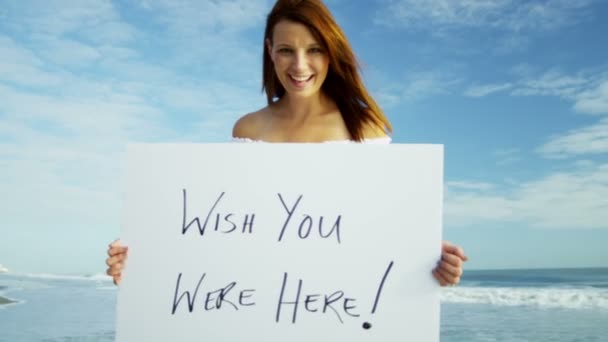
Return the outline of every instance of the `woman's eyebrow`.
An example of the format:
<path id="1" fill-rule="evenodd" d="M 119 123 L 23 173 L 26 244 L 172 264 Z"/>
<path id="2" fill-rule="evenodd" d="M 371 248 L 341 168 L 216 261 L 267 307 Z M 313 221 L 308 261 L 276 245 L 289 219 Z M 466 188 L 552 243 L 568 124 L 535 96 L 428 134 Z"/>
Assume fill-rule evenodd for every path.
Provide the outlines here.
<path id="1" fill-rule="evenodd" d="M 285 42 L 278 42 L 274 44 L 274 46 L 279 47 L 293 47 L 293 45 Z M 307 48 L 316 47 L 321 47 L 323 46 L 319 43 L 314 42 L 316 43 L 311 43 L 306 46 Z"/>

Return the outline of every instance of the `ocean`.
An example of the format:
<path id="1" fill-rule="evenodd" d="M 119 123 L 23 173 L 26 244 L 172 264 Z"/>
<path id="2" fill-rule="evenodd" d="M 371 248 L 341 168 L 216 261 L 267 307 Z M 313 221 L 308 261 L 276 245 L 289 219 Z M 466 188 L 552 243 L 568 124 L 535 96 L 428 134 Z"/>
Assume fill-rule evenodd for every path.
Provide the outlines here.
<path id="1" fill-rule="evenodd" d="M 466 271 L 460 286 L 441 289 L 441 341 L 608 341 L 608 268 L 602 269 L 561 269 Z M 73 277 L 65 276 L 0 274 L 0 303 L 12 300 L 16 303 L 0 304 L 0 341 L 43 341 L 48 342 L 71 341 L 114 341 L 116 288 L 105 276 Z"/>

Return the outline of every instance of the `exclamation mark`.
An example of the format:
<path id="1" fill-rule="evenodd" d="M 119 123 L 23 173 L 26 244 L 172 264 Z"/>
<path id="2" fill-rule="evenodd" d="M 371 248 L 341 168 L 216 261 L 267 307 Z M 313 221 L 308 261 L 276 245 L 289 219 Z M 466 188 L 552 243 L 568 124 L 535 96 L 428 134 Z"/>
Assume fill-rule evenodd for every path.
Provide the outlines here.
<path id="1" fill-rule="evenodd" d="M 373 314 L 377 311 L 378 304 L 383 288 L 384 285 L 389 273 L 391 270 L 394 263 L 395 262 L 391 261 L 390 262 L 387 268 L 379 285 L 375 299 L 371 314 Z M 371 323 L 367 322 L 363 322 L 362 328 L 367 330 L 372 327 Z"/>

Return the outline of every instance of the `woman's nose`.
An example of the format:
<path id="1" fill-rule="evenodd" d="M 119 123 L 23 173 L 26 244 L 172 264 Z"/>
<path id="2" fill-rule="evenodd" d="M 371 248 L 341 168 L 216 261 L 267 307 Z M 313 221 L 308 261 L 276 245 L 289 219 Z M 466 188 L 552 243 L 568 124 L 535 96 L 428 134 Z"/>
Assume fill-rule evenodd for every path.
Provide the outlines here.
<path id="1" fill-rule="evenodd" d="M 307 56 L 305 52 L 299 52 L 295 54 L 293 65 L 293 67 L 297 70 L 304 70 L 308 64 L 308 60 Z"/>

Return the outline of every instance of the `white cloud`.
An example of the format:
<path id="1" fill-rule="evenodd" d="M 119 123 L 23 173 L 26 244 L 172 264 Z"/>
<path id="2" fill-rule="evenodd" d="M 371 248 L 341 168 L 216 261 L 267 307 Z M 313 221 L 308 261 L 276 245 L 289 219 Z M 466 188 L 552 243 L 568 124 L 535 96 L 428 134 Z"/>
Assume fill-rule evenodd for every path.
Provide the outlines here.
<path id="1" fill-rule="evenodd" d="M 487 191 L 470 191 L 452 187 L 448 184 L 446 193 L 445 222 L 447 226 L 461 226 L 499 223 L 517 225 L 524 224 L 532 227 L 550 229 L 608 229 L 608 164 L 599 165 L 591 164 L 584 168 L 580 168 L 567 172 L 554 173 L 542 179 L 510 185 L 508 190 L 498 191 L 505 188 L 500 186 L 488 187 Z"/>
<path id="2" fill-rule="evenodd" d="M 137 30 L 132 26 L 124 22 L 116 8 L 110 0 L 84 0 L 80 1 L 60 0 L 32 0 L 25 2 L 9 2 L 5 8 L 9 19 L 3 24 L 12 31 L 28 35 L 35 40 L 38 35 L 60 37 L 69 34 L 85 40 L 99 44 L 103 43 L 112 45 L 130 42 L 137 36 Z"/>
<path id="3" fill-rule="evenodd" d="M 167 25 L 169 30 L 181 37 L 191 38 L 193 36 L 198 36 L 204 33 L 218 33 L 225 34 L 231 32 L 236 32 L 253 27 L 263 21 L 266 14 L 270 9 L 271 1 L 267 0 L 254 1 L 245 0 L 202 1 L 192 0 L 159 0 L 155 1 L 147 1 L 140 3 L 143 9 L 162 15 L 155 15 L 154 18 Z"/>
<path id="4" fill-rule="evenodd" d="M 580 113 L 593 114 L 603 114 L 608 113 L 608 74 L 606 71 L 602 72 L 580 72 L 575 75 L 567 75 L 557 71 L 551 70 L 536 78 L 529 78 L 518 83 L 516 87 L 513 89 L 512 94 L 518 96 L 557 96 L 573 102 L 573 109 Z"/>
<path id="5" fill-rule="evenodd" d="M 521 160 L 521 152 L 519 149 L 515 148 L 512 148 L 508 149 L 504 149 L 495 151 L 493 154 L 497 159 L 497 165 L 503 165 L 512 164 Z"/>
<path id="6" fill-rule="evenodd" d="M 578 22 L 586 18 L 591 0 L 574 2 L 565 0 L 555 1 L 530 1 L 524 2 L 512 0 L 414 0 L 389 0 L 388 5 L 376 14 L 376 23 L 383 25 L 421 29 L 439 32 L 460 27 L 469 28 L 485 27 L 514 32 L 519 32 L 529 30 L 550 30 Z"/>
<path id="7" fill-rule="evenodd" d="M 551 158 L 562 158 L 571 157 L 583 154 L 608 154 L 608 118 L 604 118 L 597 123 L 589 126 L 573 130 L 561 135 L 553 137 L 545 144 L 540 147 L 537 151 L 543 156 Z"/>
<path id="8" fill-rule="evenodd" d="M 497 38 L 494 43 L 495 46 L 491 48 L 493 52 L 499 55 L 510 54 L 516 52 L 523 52 L 531 45 L 532 41 L 531 37 L 525 35 L 512 33 L 512 34 Z"/>
<path id="9" fill-rule="evenodd" d="M 566 74 L 557 70 L 549 70 L 536 76 L 532 75 L 533 72 L 529 66 L 520 66 L 516 72 L 522 79 L 511 82 L 470 86 L 464 93 L 465 96 L 474 97 L 482 97 L 493 93 L 510 90 L 510 94 L 514 96 L 553 96 L 562 98 L 573 103 L 573 109 L 579 113 L 594 114 L 608 114 L 608 71 L 583 71 L 573 74 Z"/>
<path id="10" fill-rule="evenodd" d="M 73 77 L 63 96 L 29 92 L 0 85 L 0 179 L 0 193 L 5 194 L 0 200 L 0 215 L 5 225 L 18 229 L 36 227 L 33 231 L 44 230 L 51 226 L 81 226 L 86 231 L 92 225 L 115 229 L 118 225 L 120 205 L 123 152 L 126 144 L 131 141 L 155 142 L 162 141 L 228 141 L 233 123 L 238 116 L 251 108 L 254 98 L 263 99 L 255 89 L 248 91 L 217 82 L 213 83 L 184 85 L 179 83 L 179 78 L 166 72 L 163 86 L 154 83 L 102 82 Z M 30 215 L 31 210 L 35 210 L 37 215 Z"/>
<path id="11" fill-rule="evenodd" d="M 80 29 L 79 30 L 79 35 L 93 44 L 98 45 L 108 44 L 109 45 L 120 45 L 125 46 L 133 42 L 139 38 L 143 37 L 143 34 L 137 30 L 134 26 L 117 20 L 111 20 L 113 21 L 101 22 L 96 25 L 88 25 Z"/>
<path id="12" fill-rule="evenodd" d="M 464 93 L 470 95 L 484 96 L 493 92 L 511 89 L 510 94 L 514 96 L 555 96 L 573 103 L 573 109 L 577 112 L 596 115 L 608 113 L 608 72 L 584 71 L 571 75 L 554 70 L 550 70 L 535 77 L 531 76 L 530 68 L 526 68 L 525 77 L 519 81 L 502 85 L 491 85 L 471 87 Z M 546 158 L 569 158 L 584 155 L 608 154 L 608 118 L 603 118 L 594 124 L 551 137 L 548 141 L 535 151 Z M 507 163 L 518 160 L 509 157 L 499 164 Z"/>
<path id="13" fill-rule="evenodd" d="M 480 182 L 458 181 L 447 182 L 447 186 L 451 189 L 474 190 L 482 191 L 489 190 L 493 188 L 495 186 L 489 183 Z"/>
<path id="14" fill-rule="evenodd" d="M 516 211 L 512 200 L 498 196 L 484 195 L 480 195 L 469 193 L 455 193 L 448 191 L 446 195 L 444 209 L 445 225 L 449 227 L 465 227 L 468 225 L 473 225 L 482 223 L 513 222 L 516 215 Z"/>
<path id="15" fill-rule="evenodd" d="M 228 141 L 232 124 L 238 116 L 263 104 L 264 97 L 259 92 L 259 72 L 237 84 L 227 82 L 222 77 L 237 77 L 242 70 L 239 66 L 257 63 L 248 72 L 259 70 L 258 56 L 227 36 L 216 34 L 207 40 L 214 43 L 201 47 L 195 46 L 196 37 L 185 37 L 182 42 L 184 49 L 166 49 L 167 62 L 159 63 L 137 44 L 129 44 L 136 37 L 147 37 L 134 26 L 124 21 L 111 2 L 77 2 L 71 5 L 66 2 L 56 1 L 24 4 L 13 3 L 6 10 L 12 19 L 1 24 L 8 28 L 6 35 L 0 35 L 0 163 L 0 192 L 7 195 L 0 200 L 0 214 L 6 224 L 19 230 L 26 226 L 44 230 L 46 226 L 83 225 L 92 220 L 102 226 L 115 227 L 118 219 L 123 151 L 128 141 Z M 177 67 L 175 61 L 180 60 L 182 52 L 188 52 L 191 64 L 202 68 L 189 73 Z M 173 44 L 166 35 L 148 41 L 151 47 Z M 237 19 L 232 11 L 219 20 L 227 26 Z M 237 2 L 227 3 L 208 2 L 206 6 L 237 6 Z M 211 73 L 210 63 L 200 63 L 212 59 L 217 72 Z M 260 5 L 241 2 L 245 10 Z M 218 60 L 218 50 L 231 56 Z M 27 215 L 33 207 L 37 215 Z M 194 7 L 202 2 L 191 2 Z"/>
<path id="16" fill-rule="evenodd" d="M 579 93 L 576 97 L 576 102 L 573 108 L 579 112 L 596 114 L 601 113 L 608 113 L 608 79 L 601 82 L 596 88 L 586 90 Z"/>
<path id="17" fill-rule="evenodd" d="M 430 71 L 409 72 L 400 90 L 402 98 L 408 100 L 417 100 L 429 97 L 434 95 L 447 94 L 451 93 L 453 91 L 453 87 L 461 82 L 461 80 L 438 70 L 428 70 Z"/>
<path id="18" fill-rule="evenodd" d="M 387 88 L 380 90 L 374 90 L 373 95 L 375 99 L 382 108 L 389 108 L 394 106 L 400 103 L 402 98 L 394 92 Z"/>
<path id="19" fill-rule="evenodd" d="M 162 113 L 157 109 L 146 104 L 144 98 L 125 98 L 122 94 L 114 93 L 99 87 L 100 93 L 96 94 L 88 94 L 82 97 L 70 96 L 63 98 L 48 95 L 34 94 L 14 90 L 0 85 L 0 98 L 2 102 L 0 109 L 4 114 L 4 120 L 22 123 L 38 128 L 43 132 L 47 131 L 51 134 L 63 133 L 67 138 L 90 139 L 100 138 L 109 139 L 121 138 L 132 136 L 132 132 L 141 131 L 145 128 L 144 122 L 157 122 L 162 120 Z"/>
<path id="20" fill-rule="evenodd" d="M 552 70 L 545 73 L 539 77 L 521 81 L 519 87 L 513 91 L 513 95 L 530 96 L 535 96 L 539 95 L 550 96 L 558 96 L 566 98 L 571 98 L 575 96 L 583 89 L 591 83 L 591 80 L 589 76 L 579 74 L 574 76 L 565 75 L 557 71 Z"/>
<path id="21" fill-rule="evenodd" d="M 512 83 L 504 83 L 502 84 L 494 84 L 480 85 L 472 86 L 465 90 L 464 95 L 470 97 L 482 97 L 494 93 L 503 91 L 512 88 Z"/>
<path id="22" fill-rule="evenodd" d="M 457 1 L 435 0 L 392 0 L 385 11 L 380 12 L 387 17 L 381 18 L 380 14 L 377 20 L 385 24 L 408 25 L 417 26 L 422 24 L 422 22 L 432 23 L 436 25 L 479 25 L 483 21 L 487 20 L 486 17 L 496 15 L 498 11 L 506 7 L 510 1 L 501 0 L 495 1 Z"/>
<path id="23" fill-rule="evenodd" d="M 371 76 L 371 88 L 375 98 L 382 106 L 388 108 L 404 102 L 411 102 L 423 100 L 433 96 L 450 94 L 454 92 L 457 85 L 461 84 L 462 80 L 454 76 L 451 72 L 447 72 L 438 69 L 428 70 L 414 70 L 406 71 L 402 77 L 395 75 L 389 76 L 384 74 L 378 70 L 374 69 Z M 395 81 L 396 78 L 400 80 Z"/>
<path id="24" fill-rule="evenodd" d="M 513 31 L 522 31 L 530 29 L 535 30 L 547 30 L 554 29 L 570 25 L 578 22 L 584 20 L 589 13 L 589 6 L 594 2 L 591 0 L 583 0 L 577 1 L 560 0 L 556 1 L 547 1 L 513 2 L 510 7 L 513 12 L 501 17 L 493 26 L 508 28 Z"/>
<path id="25" fill-rule="evenodd" d="M 0 183 L 0 192 L 6 196 L 1 202 L 0 211 L 6 229 L 29 229 L 33 235 L 40 236 L 46 231 L 61 228 L 61 237 L 55 241 L 49 240 L 48 243 L 58 243 L 69 238 L 68 229 L 78 228 L 81 234 L 90 234 L 93 227 L 105 226 L 105 230 L 115 230 L 119 225 L 119 216 L 121 201 L 120 183 L 121 175 L 120 161 L 121 153 L 113 151 L 99 153 L 89 146 L 74 146 L 68 143 L 55 142 L 41 146 L 43 142 L 51 140 L 47 137 L 34 144 L 9 146 L 4 145 L 0 148 L 14 154 L 12 158 L 6 158 L 6 154 L 2 150 L 2 179 Z"/>
<path id="26" fill-rule="evenodd" d="M 44 61 L 37 57 L 32 51 L 17 44 L 9 37 L 0 35 L 0 80 L 7 81 L 22 85 L 31 86 L 58 86 L 61 82 L 62 76 L 49 72 L 43 69 L 45 64 Z"/>
<path id="27" fill-rule="evenodd" d="M 0 130 L 4 142 L 0 146 L 1 173 L 0 192 L 7 195 L 0 200 L 0 212 L 6 225 L 19 229 L 30 227 L 65 226 L 80 222 L 84 226 L 95 223 L 117 228 L 120 205 L 120 180 L 122 176 L 122 156 L 125 144 L 131 141 L 157 141 L 177 136 L 176 132 L 166 125 L 167 120 L 159 110 L 133 97 L 120 98 L 120 94 L 109 92 L 99 94 L 99 99 L 92 96 L 80 99 L 69 98 L 63 99 L 50 96 L 21 93 L 5 87 L 0 87 L 0 113 L 3 113 Z M 28 215 L 29 210 L 35 210 L 37 215 Z"/>
<path id="28" fill-rule="evenodd" d="M 69 39 L 59 39 L 52 37 L 47 37 L 37 44 L 38 49 L 37 49 L 42 58 L 52 63 L 72 67 L 84 67 L 89 66 L 99 60 L 102 56 L 99 50 L 93 46 Z"/>

